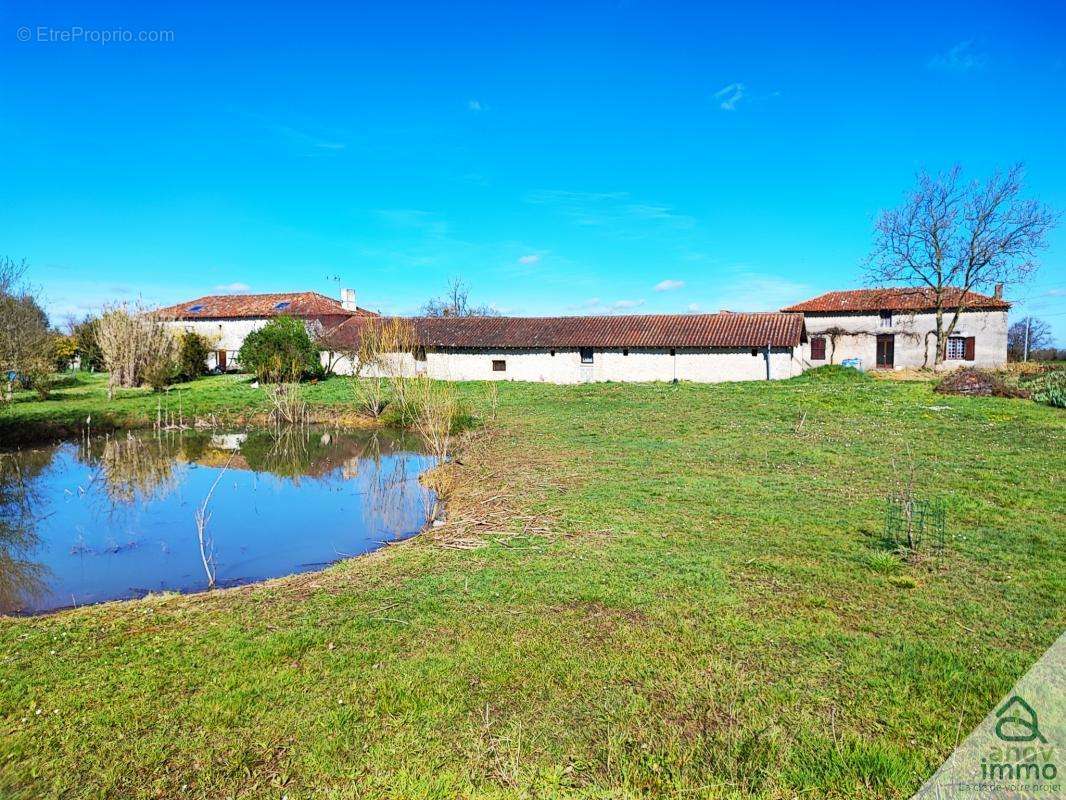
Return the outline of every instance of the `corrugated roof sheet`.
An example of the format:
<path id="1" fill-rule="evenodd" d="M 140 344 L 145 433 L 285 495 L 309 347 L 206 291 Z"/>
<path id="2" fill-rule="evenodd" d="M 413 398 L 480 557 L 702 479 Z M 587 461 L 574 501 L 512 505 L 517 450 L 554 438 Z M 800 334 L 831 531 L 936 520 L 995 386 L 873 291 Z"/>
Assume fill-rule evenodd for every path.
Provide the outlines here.
<path id="1" fill-rule="evenodd" d="M 927 311 L 935 308 L 935 295 L 932 289 L 925 287 L 899 287 L 829 292 L 809 300 L 784 308 L 784 312 L 820 312 L 825 313 L 867 311 Z M 1009 303 L 1001 299 L 972 292 L 963 292 L 957 288 L 948 288 L 944 295 L 944 308 L 957 308 L 960 304 L 967 308 L 1004 310 L 1010 307 Z"/>
<path id="2" fill-rule="evenodd" d="M 803 339 L 804 327 L 802 315 L 774 312 L 674 315 L 637 315 L 550 317 L 471 317 L 409 318 L 418 341 L 424 346 L 464 348 L 498 347 L 508 349 L 566 347 L 761 347 L 769 344 L 775 347 L 796 347 Z M 385 321 L 382 317 L 376 321 L 353 318 L 334 328 L 327 336 L 339 350 L 357 345 L 363 325 Z"/>
<path id="3" fill-rule="evenodd" d="M 160 309 L 159 313 L 178 320 L 209 319 L 257 318 L 284 315 L 303 317 L 333 315 L 377 316 L 370 312 L 360 308 L 353 312 L 344 309 L 339 301 L 316 292 L 304 292 L 232 295 L 209 295 Z"/>

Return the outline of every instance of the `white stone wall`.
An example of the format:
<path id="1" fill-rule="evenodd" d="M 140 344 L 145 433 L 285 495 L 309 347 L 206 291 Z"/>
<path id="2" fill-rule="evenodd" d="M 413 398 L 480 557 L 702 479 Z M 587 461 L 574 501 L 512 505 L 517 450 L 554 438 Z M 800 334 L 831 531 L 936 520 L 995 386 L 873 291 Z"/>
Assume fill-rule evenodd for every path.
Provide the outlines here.
<path id="1" fill-rule="evenodd" d="M 511 380 L 567 384 L 608 381 L 629 382 L 647 382 L 679 380 L 705 383 L 767 379 L 765 348 L 677 348 L 671 356 L 669 348 L 628 348 L 628 356 L 623 348 L 593 349 L 593 364 L 581 364 L 579 349 L 573 348 L 487 349 L 469 349 L 429 350 L 423 363 L 406 354 L 396 362 L 406 375 L 423 371 L 431 377 L 443 380 Z M 777 379 L 792 377 L 803 371 L 803 353 L 791 348 L 772 348 L 770 355 L 770 378 Z M 351 375 L 352 366 L 346 358 L 334 360 L 334 372 Z M 493 371 L 493 360 L 505 361 L 505 371 Z M 329 356 L 323 353 L 323 364 Z"/>
<path id="2" fill-rule="evenodd" d="M 842 329 L 848 333 L 835 336 L 826 335 L 826 357 L 824 361 L 810 361 L 809 343 L 803 347 L 808 367 L 840 362 L 847 358 L 860 358 L 864 369 L 874 369 L 876 365 L 876 336 L 883 334 L 894 334 L 894 365 L 896 369 L 927 366 L 932 367 L 935 360 L 935 313 L 894 314 L 891 326 L 882 327 L 879 314 L 826 314 L 804 313 L 808 338 L 820 335 L 833 328 Z M 942 367 L 951 370 L 962 366 L 997 367 L 1004 365 L 1007 359 L 1007 311 L 963 311 L 952 337 L 975 337 L 975 361 L 949 360 Z M 945 328 L 950 322 L 951 314 L 945 314 Z"/>
<path id="3" fill-rule="evenodd" d="M 227 350 L 227 368 L 232 370 L 237 368 L 237 354 L 246 336 L 253 331 L 263 327 L 269 321 L 265 317 L 255 319 L 223 320 L 179 320 L 166 323 L 180 336 L 181 332 L 190 331 L 207 338 L 212 351 L 207 363 L 208 369 L 213 369 L 218 365 L 217 350 Z"/>
<path id="4" fill-rule="evenodd" d="M 212 351 L 207 362 L 208 369 L 214 369 L 218 364 L 218 350 L 227 350 L 227 369 L 231 371 L 238 369 L 237 354 L 247 336 L 252 332 L 265 326 L 271 319 L 265 318 L 219 320 L 177 320 L 166 323 L 180 336 L 185 331 L 194 332 L 206 338 Z M 312 326 L 318 323 L 308 323 Z"/>

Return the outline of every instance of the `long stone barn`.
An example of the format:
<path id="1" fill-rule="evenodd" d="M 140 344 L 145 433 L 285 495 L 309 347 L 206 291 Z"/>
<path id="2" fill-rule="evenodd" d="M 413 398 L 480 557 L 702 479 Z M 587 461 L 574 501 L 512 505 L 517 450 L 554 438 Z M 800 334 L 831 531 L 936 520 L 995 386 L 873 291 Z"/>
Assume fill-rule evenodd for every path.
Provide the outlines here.
<path id="1" fill-rule="evenodd" d="M 804 315 L 788 313 L 722 313 L 712 314 L 641 315 L 550 317 L 477 317 L 403 318 L 411 327 L 416 344 L 412 352 L 393 355 L 388 368 L 445 380 L 515 380 L 566 384 L 605 381 L 633 382 L 668 381 L 714 382 L 783 379 L 800 374 L 808 367 Z M 367 325 L 388 325 L 388 318 L 351 317 L 331 330 L 324 338 L 323 360 L 339 374 L 352 374 L 356 367 L 354 355 Z M 377 371 L 364 368 L 361 374 L 371 376 Z"/>

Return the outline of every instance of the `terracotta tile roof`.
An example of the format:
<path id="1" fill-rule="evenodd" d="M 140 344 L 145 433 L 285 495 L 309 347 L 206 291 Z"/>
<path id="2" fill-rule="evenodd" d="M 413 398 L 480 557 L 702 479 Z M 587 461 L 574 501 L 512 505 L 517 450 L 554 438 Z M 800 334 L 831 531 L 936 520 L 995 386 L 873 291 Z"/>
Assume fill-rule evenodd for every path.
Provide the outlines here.
<path id="1" fill-rule="evenodd" d="M 828 292 L 815 298 L 781 309 L 786 312 L 812 312 L 901 311 L 931 311 L 935 306 L 933 291 L 927 287 L 899 287 Z M 955 287 L 945 291 L 945 308 L 957 308 L 961 301 L 965 308 L 1007 310 L 1011 305 L 1002 299 L 971 292 L 963 292 Z"/>
<path id="2" fill-rule="evenodd" d="M 482 347 L 517 348 L 578 347 L 761 347 L 769 344 L 776 347 L 790 347 L 798 345 L 805 335 L 802 315 L 769 312 L 765 313 L 743 313 L 550 317 L 475 317 L 409 318 L 418 340 L 424 346 L 467 348 Z M 363 325 L 374 323 L 353 317 L 335 328 L 326 336 L 340 349 L 357 345 Z"/>
<path id="3" fill-rule="evenodd" d="M 377 316 L 371 312 L 360 308 L 353 312 L 344 309 L 339 301 L 316 292 L 303 292 L 236 295 L 209 295 L 160 309 L 159 313 L 179 320 L 253 318 L 287 315 L 301 317 L 331 316 L 335 315 L 354 316 Z"/>

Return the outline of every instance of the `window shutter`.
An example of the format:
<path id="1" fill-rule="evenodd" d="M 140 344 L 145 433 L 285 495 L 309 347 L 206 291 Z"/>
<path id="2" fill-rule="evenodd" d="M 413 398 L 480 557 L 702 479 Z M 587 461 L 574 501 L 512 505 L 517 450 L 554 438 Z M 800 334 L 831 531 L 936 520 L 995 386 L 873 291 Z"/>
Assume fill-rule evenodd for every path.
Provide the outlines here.
<path id="1" fill-rule="evenodd" d="M 975 337 L 965 337 L 964 342 L 964 360 L 969 361 L 975 361 Z"/>
<path id="2" fill-rule="evenodd" d="M 824 360 L 825 358 L 826 346 L 825 337 L 812 337 L 810 341 L 810 346 L 811 360 Z"/>

